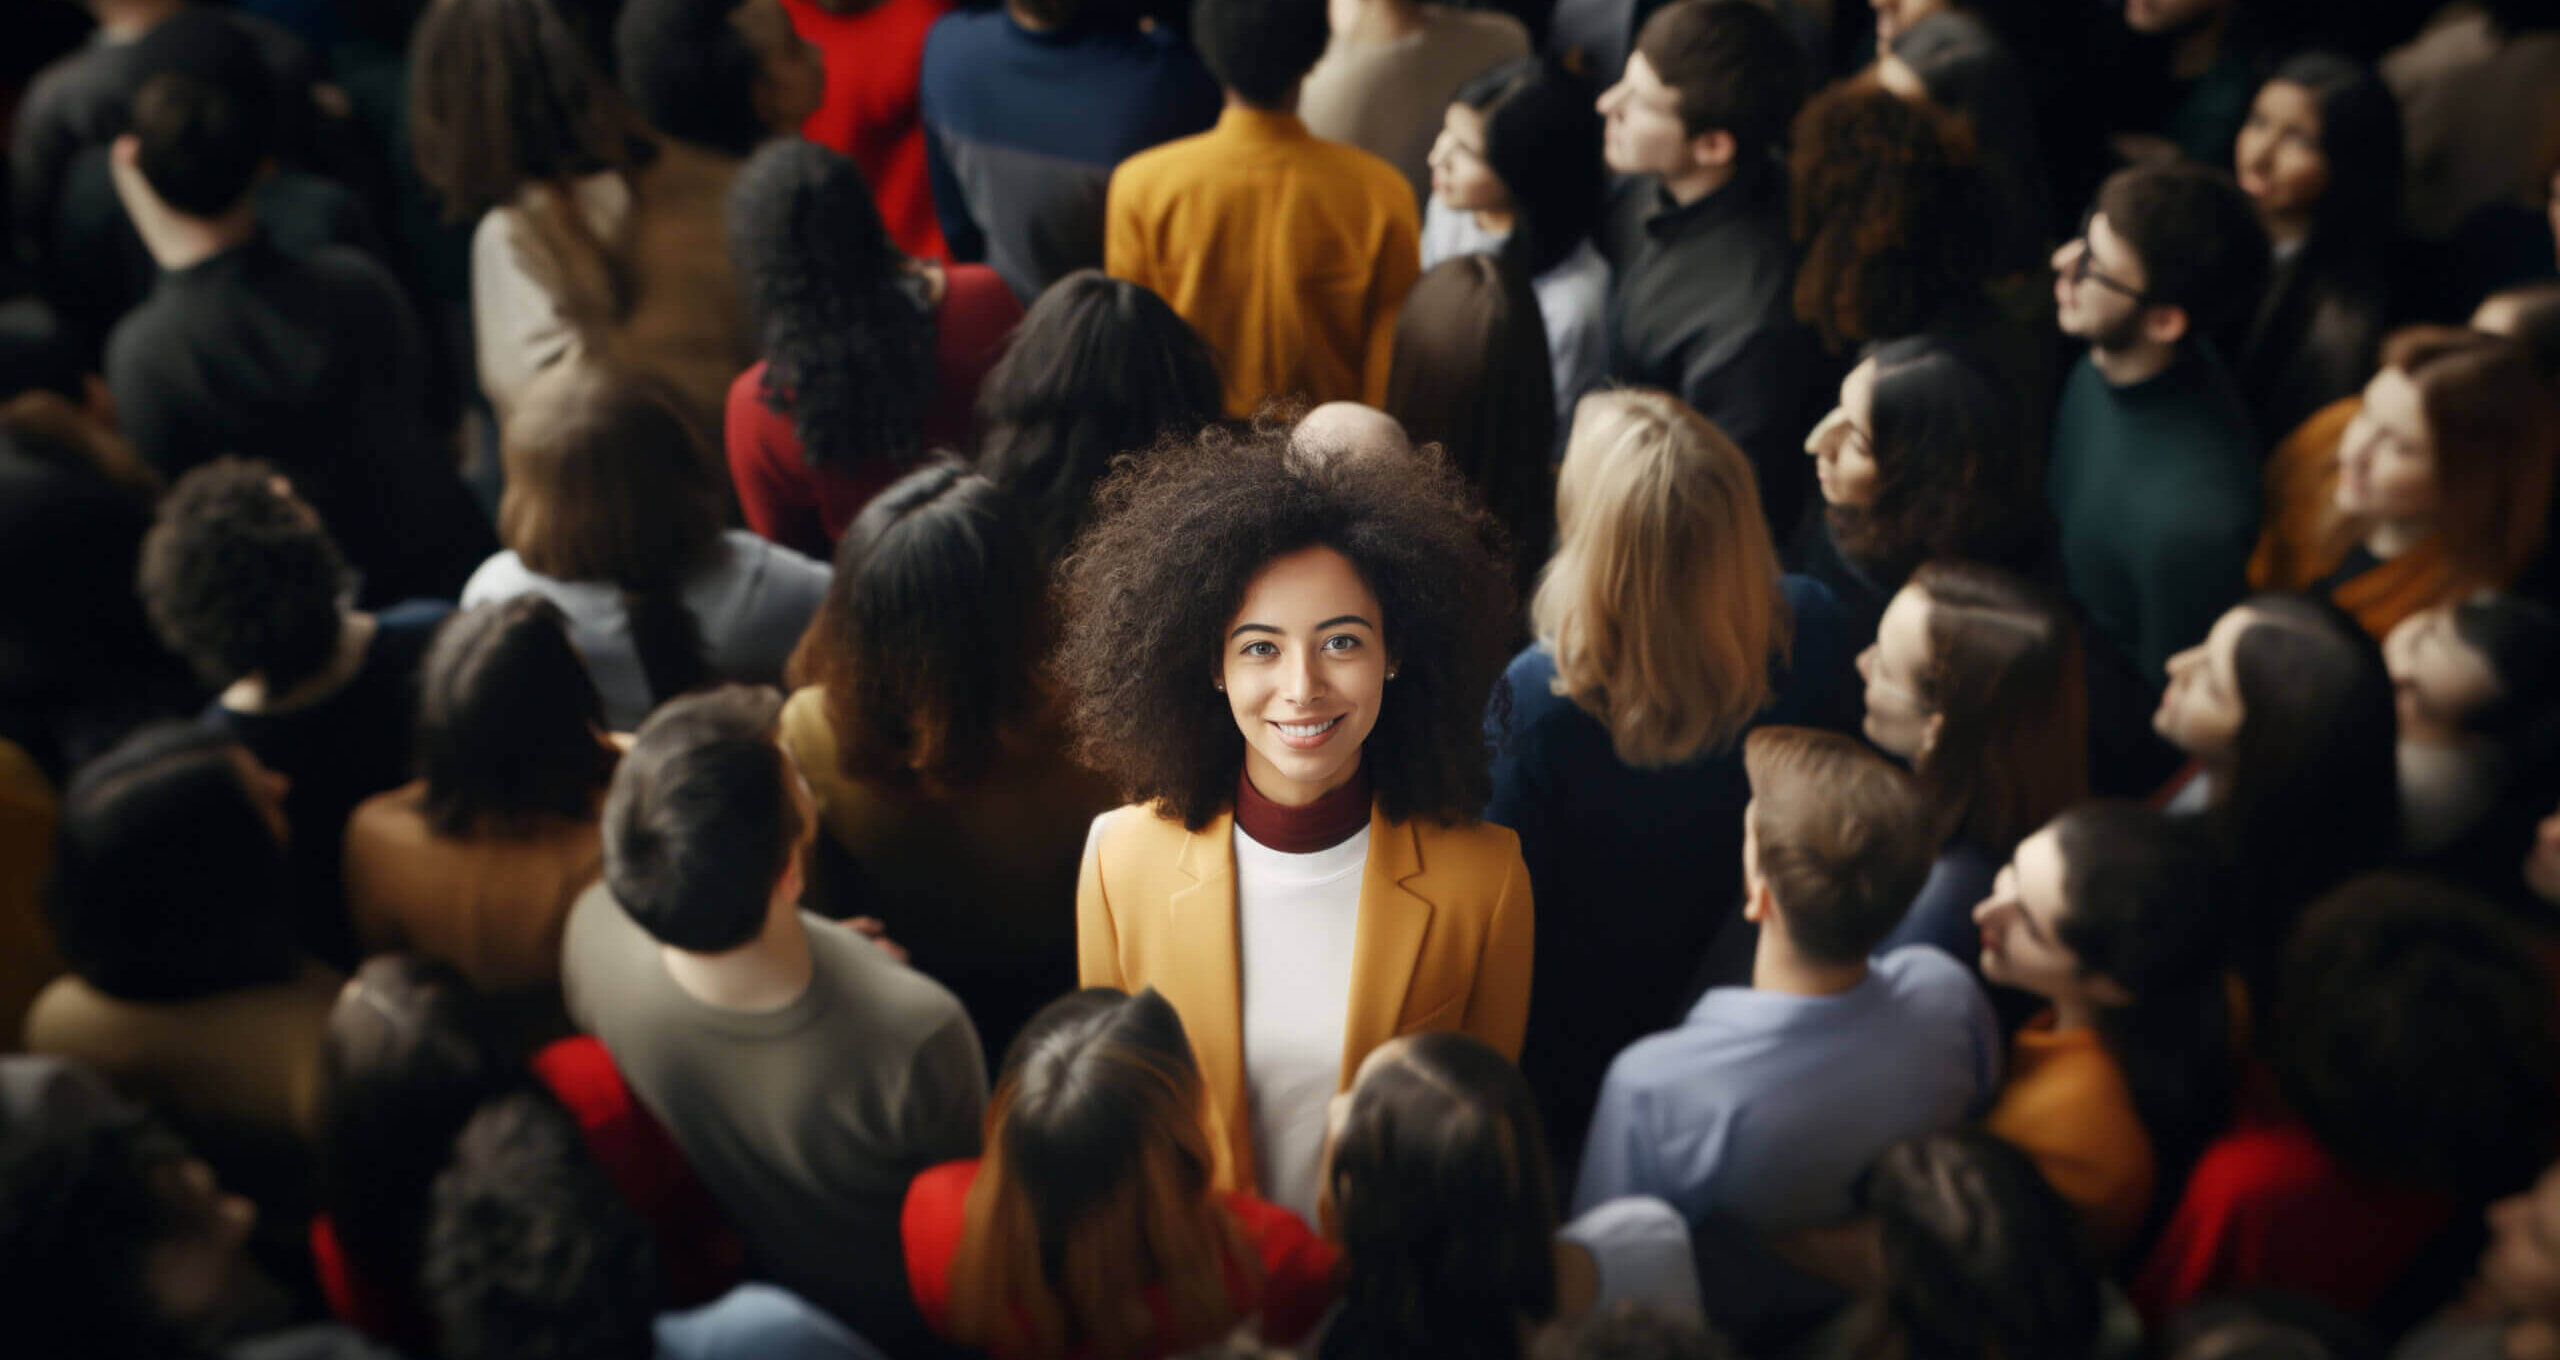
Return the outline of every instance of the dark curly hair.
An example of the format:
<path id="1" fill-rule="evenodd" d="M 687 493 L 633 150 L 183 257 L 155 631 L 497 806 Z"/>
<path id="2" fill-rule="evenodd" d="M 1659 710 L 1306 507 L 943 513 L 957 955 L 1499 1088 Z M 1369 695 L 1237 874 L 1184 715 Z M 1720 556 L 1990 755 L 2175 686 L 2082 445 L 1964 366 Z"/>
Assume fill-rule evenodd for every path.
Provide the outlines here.
<path id="1" fill-rule="evenodd" d="M 651 126 L 667 135 L 738 157 L 749 153 L 769 135 L 755 104 L 755 89 L 764 72 L 761 58 L 733 17 L 745 0 L 627 0 L 615 22 L 614 43 L 619 83 Z"/>
<path id="2" fill-rule="evenodd" d="M 171 1172 L 192 1156 L 183 1140 L 141 1108 L 104 1097 L 64 1103 L 60 1110 L 0 1125 L 0 1295 L 14 1316 L 12 1353 L 112 1360 L 213 1360 L 213 1353 L 195 1338 L 196 1320 L 170 1317 L 150 1286 L 150 1261 L 159 1248 L 200 1234 L 203 1227 L 171 1191 Z"/>
<path id="3" fill-rule="evenodd" d="M 766 366 L 762 397 L 773 410 L 792 416 L 805 461 L 814 468 L 849 469 L 865 459 L 885 458 L 902 467 L 920 462 L 924 411 L 936 388 L 936 315 L 911 291 L 906 258 L 892 243 L 862 173 L 851 160 L 817 144 L 787 138 L 768 145 L 748 160 L 733 183 L 728 204 L 730 248 Z"/>
<path id="4" fill-rule="evenodd" d="M 142 545 L 137 584 L 146 612 L 162 641 L 216 688 L 256 673 L 271 694 L 281 693 L 325 668 L 335 654 L 343 621 L 340 599 L 348 577 L 346 564 L 315 511 L 281 484 L 281 474 L 267 463 L 227 458 L 197 467 L 179 479 L 162 503 Z"/>
<path id="5" fill-rule="evenodd" d="M 1255 108 L 1277 109 L 1321 58 L 1330 39 L 1326 0 L 1193 0 L 1189 11 L 1192 39 L 1205 66 L 1219 82 Z"/>
<path id="6" fill-rule="evenodd" d="M 1803 253 L 1793 293 L 1797 316 L 1818 328 L 1830 348 L 1916 333 L 1978 303 L 1989 271 L 1980 223 L 1988 202 L 1971 132 L 1957 118 L 1922 102 L 1906 101 L 1872 84 L 1845 81 L 1816 96 L 1795 119 L 1791 158 L 1793 227 Z"/>
<path id="7" fill-rule="evenodd" d="M 2025 566 L 2040 535 L 2042 508 L 2036 464 L 2041 432 L 2030 432 L 2021 406 L 1984 360 L 1945 338 L 1920 334 L 1886 342 L 1869 353 L 1874 366 L 1869 433 L 1876 467 L 1875 489 L 1867 505 L 1827 505 L 1825 515 L 1834 543 L 1844 555 L 1881 568 L 1880 576 L 1897 579 L 1925 560 L 1945 559 Z"/>
<path id="8" fill-rule="evenodd" d="M 1496 550 L 1502 537 L 1453 468 L 1435 455 L 1307 458 L 1292 454 L 1286 430 L 1265 424 L 1241 435 L 1213 426 L 1191 441 L 1166 440 L 1149 457 L 1126 465 L 1099 488 L 1092 523 L 1060 570 L 1065 636 L 1053 662 L 1082 762 L 1114 779 L 1125 798 L 1149 801 L 1196 832 L 1231 805 L 1244 760 L 1244 741 L 1226 701 L 1209 683 L 1218 670 L 1220 636 L 1262 568 L 1276 558 L 1312 546 L 1330 547 L 1350 561 L 1381 604 L 1387 648 L 1402 668 L 1363 753 L 1381 810 L 1392 820 L 1421 816 L 1452 824 L 1474 821 L 1491 792 L 1484 724 L 1487 701 L 1513 636 L 1510 576 Z"/>

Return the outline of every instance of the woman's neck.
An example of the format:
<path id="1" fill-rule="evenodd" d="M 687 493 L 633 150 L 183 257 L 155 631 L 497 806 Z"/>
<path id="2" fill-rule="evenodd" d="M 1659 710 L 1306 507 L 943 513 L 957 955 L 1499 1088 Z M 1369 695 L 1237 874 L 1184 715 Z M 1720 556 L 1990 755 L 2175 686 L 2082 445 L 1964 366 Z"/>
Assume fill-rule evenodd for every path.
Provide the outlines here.
<path id="1" fill-rule="evenodd" d="M 1473 214 L 1473 220 L 1478 228 L 1492 234 L 1507 236 L 1515 230 L 1517 215 L 1515 209 L 1496 209 L 1476 210 Z"/>
<path id="2" fill-rule="evenodd" d="M 2096 1004 L 2084 996 L 2050 996 L 2054 1018 L 2052 1027 L 2055 1032 L 2096 1029 L 2100 1012 Z"/>

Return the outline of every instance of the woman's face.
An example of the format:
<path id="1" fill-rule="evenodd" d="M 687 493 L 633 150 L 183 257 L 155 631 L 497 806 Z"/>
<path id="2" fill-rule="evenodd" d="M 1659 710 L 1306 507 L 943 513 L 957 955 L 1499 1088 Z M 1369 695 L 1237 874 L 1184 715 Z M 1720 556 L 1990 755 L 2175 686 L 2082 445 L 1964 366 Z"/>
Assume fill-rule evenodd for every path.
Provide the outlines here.
<path id="1" fill-rule="evenodd" d="M 1461 211 L 1494 212 L 1507 211 L 1513 206 L 1509 191 L 1484 158 L 1486 144 L 1485 117 L 1480 111 L 1461 103 L 1452 102 L 1445 111 L 1443 128 L 1428 154 L 1432 193 L 1448 208 Z"/>
<path id="2" fill-rule="evenodd" d="M 1872 428 L 1876 367 L 1873 359 L 1866 359 L 1852 369 L 1840 386 L 1837 405 L 1814 429 L 1806 441 L 1806 451 L 1816 459 L 1818 480 L 1826 503 L 1864 508 L 1873 502 L 1877 477 Z"/>
<path id="3" fill-rule="evenodd" d="M 2397 368 L 2384 368 L 2366 385 L 2362 407 L 2341 439 L 2334 505 L 2341 514 L 2384 520 L 2418 520 L 2436 512 L 2440 495 L 2432 440 L 2418 386 Z"/>
<path id="4" fill-rule="evenodd" d="M 2458 734 L 2465 716 L 2497 698 L 2501 687 L 2488 659 L 2466 641 L 2454 626 L 2454 605 L 2445 604 L 2416 613 L 2393 628 L 2383 642 L 2384 659 L 2393 683 L 2401 738 L 2442 743 Z"/>
<path id="5" fill-rule="evenodd" d="M 2217 622 L 2203 643 L 2171 656 L 2166 664 L 2168 683 L 2152 722 L 2162 737 L 2199 760 L 2217 761 L 2230 756 L 2246 714 L 2233 665 L 2237 645 L 2256 620 L 2255 612 L 2243 606 L 2228 611 Z"/>
<path id="6" fill-rule="evenodd" d="M 1361 748 L 1376 723 L 1392 663 L 1385 648 L 1380 604 L 1347 558 L 1320 545 L 1275 558 L 1253 579 L 1222 640 L 1221 685 L 1246 744 L 1246 772 L 1260 794 L 1284 805 L 1302 806 L 1349 781 L 1357 771 Z"/>
<path id="7" fill-rule="evenodd" d="M 1933 746 L 1944 719 L 1920 696 L 1921 678 L 1931 662 L 1928 629 L 1931 601 L 1919 585 L 1906 585 L 1895 595 L 1882 616 L 1875 642 L 1858 655 L 1855 666 L 1864 684 L 1864 733 L 1880 748 L 1916 763 Z"/>
<path id="8" fill-rule="evenodd" d="M 779 135 L 796 135 L 800 126 L 824 102 L 825 74 L 819 49 L 801 37 L 779 0 L 744 0 L 732 13 L 731 22 L 740 30 L 762 65 L 753 92 L 759 119 Z"/>
<path id="9" fill-rule="evenodd" d="M 2274 80 L 2261 87 L 2235 143 L 2234 166 L 2240 187 L 2248 194 L 2272 232 L 2281 239 L 2297 237 L 2315 221 L 2318 204 L 2327 187 L 2330 169 L 2320 144 L 2321 124 L 2316 99 L 2311 91 L 2290 81 Z"/>
<path id="10" fill-rule="evenodd" d="M 2545 1318 L 2560 1316 L 2560 1166 L 2546 1171 L 2529 1191 L 2494 1202 L 2487 1211 L 2490 1241 L 2481 1259 L 2479 1288 L 2503 1309 Z"/>
<path id="11" fill-rule="evenodd" d="M 2064 898 L 2064 863 L 2055 833 L 2048 827 L 2021 841 L 2009 864 L 1997 874 L 1990 895 L 1976 906 L 1972 915 L 1981 933 L 1980 967 L 1985 978 L 2054 1000 L 2073 999 L 2085 990 L 2079 959 L 2059 937 L 2058 926 L 2067 913 Z"/>

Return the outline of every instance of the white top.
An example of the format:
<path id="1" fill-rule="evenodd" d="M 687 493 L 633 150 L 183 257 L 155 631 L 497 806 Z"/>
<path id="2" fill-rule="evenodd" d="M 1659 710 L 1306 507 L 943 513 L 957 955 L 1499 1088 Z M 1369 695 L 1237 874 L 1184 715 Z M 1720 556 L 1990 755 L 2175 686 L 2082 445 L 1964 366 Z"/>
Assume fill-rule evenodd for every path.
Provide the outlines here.
<path id="1" fill-rule="evenodd" d="M 1367 826 L 1338 846 L 1308 854 L 1289 854 L 1265 847 L 1238 827 L 1234 835 L 1242 1007 L 1242 1048 L 1261 1196 L 1313 1222 L 1329 1101 L 1341 1084 L 1360 892 L 1370 835 Z"/>
<path id="2" fill-rule="evenodd" d="M 1678 1211 L 1661 1199 L 1638 1195 L 1606 1200 L 1563 1226 L 1557 1235 L 1590 1251 L 1598 1268 L 1599 1290 L 1593 1306 L 1599 1312 L 1627 1300 L 1704 1316 L 1689 1230 Z"/>
<path id="3" fill-rule="evenodd" d="M 577 336 L 549 292 L 526 267 L 517 236 L 523 213 L 515 206 L 502 206 L 486 212 L 475 227 L 471 250 L 470 284 L 476 363 L 481 386 L 502 422 L 517 398 L 539 372 L 572 354 Z M 618 229 L 631 206 L 630 186 L 621 174 L 601 172 L 577 179 L 573 191 L 592 228 L 602 237 Z"/>
<path id="4" fill-rule="evenodd" d="M 1604 384 L 1608 369 L 1606 310 L 1612 275 L 1609 265 L 1588 237 L 1565 258 L 1532 281 L 1549 347 L 1560 442 L 1570 427 L 1574 408 L 1580 397 Z M 1482 228 L 1472 212 L 1450 209 L 1434 194 L 1426 206 L 1421 242 L 1421 263 L 1426 271 L 1444 260 L 1468 254 L 1497 254 L 1509 236 Z"/>
<path id="5" fill-rule="evenodd" d="M 830 587 L 830 566 L 741 530 L 728 530 L 716 557 L 684 583 L 683 600 L 700 628 L 710 671 L 720 678 L 760 684 L 780 684 L 783 667 Z M 530 591 L 550 598 L 567 614 L 571 636 L 601 694 L 606 722 L 615 731 L 632 731 L 653 706 L 618 586 L 602 581 L 562 581 L 527 570 L 513 550 L 491 556 L 473 575 L 460 596 L 463 607 L 502 601 Z"/>

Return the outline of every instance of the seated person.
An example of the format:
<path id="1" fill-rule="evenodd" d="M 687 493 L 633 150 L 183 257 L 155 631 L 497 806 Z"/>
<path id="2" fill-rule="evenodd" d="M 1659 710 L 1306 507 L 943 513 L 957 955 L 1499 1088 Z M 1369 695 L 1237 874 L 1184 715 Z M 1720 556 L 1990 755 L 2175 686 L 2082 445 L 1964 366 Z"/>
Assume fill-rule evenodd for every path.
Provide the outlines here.
<path id="1" fill-rule="evenodd" d="M 408 776 L 417 670 L 436 626 L 450 610 L 443 603 L 416 601 L 376 613 L 347 610 L 342 603 L 347 571 L 331 529 L 273 467 L 226 458 L 190 472 L 170 490 L 144 543 L 137 584 L 147 612 L 163 641 L 220 691 L 207 716 L 292 783 L 286 806 L 292 828 L 299 932 L 307 952 L 338 967 L 352 966 L 356 952 L 342 905 L 340 865 L 346 821 L 360 800 L 403 783 Z"/>
<path id="2" fill-rule="evenodd" d="M 1697 1233 L 1709 1315 L 1743 1338 L 1792 1324 L 1833 1302 L 1828 1290 L 1766 1255 L 1762 1235 L 1835 1222 L 1850 1215 L 1856 1178 L 1894 1140 L 1953 1127 L 1997 1090 L 2002 1053 L 1991 1009 L 1966 969 L 1933 946 L 1911 945 L 1869 958 L 1921 886 L 1930 858 L 1929 811 L 1913 779 L 1848 738 L 1799 728 L 1760 728 L 1744 741 L 1753 798 L 1744 813 L 1745 916 L 1761 927 L 1750 986 L 1711 988 L 1679 1027 L 1641 1041 L 1618 1057 L 1602 1087 L 1573 1202 L 1578 1212 L 1621 1194 L 1651 1194 L 1672 1202 Z"/>

